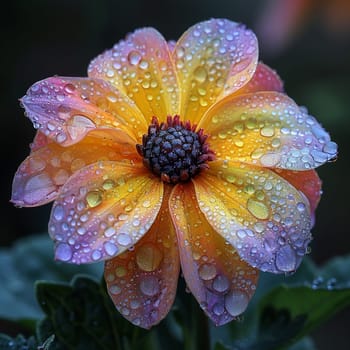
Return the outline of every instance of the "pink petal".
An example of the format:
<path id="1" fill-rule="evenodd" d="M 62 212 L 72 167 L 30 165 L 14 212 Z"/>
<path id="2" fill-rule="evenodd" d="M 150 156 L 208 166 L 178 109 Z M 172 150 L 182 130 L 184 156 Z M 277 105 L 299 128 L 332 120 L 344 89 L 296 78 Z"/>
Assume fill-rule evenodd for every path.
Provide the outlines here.
<path id="1" fill-rule="evenodd" d="M 38 132 L 33 144 L 31 154 L 21 164 L 14 177 L 12 195 L 11 201 L 17 205 L 26 207 L 43 205 L 55 199 L 58 194 L 60 189 L 73 173 L 85 166 L 103 160 L 109 160 L 132 159 L 136 162 L 139 158 L 134 145 L 126 144 L 119 144 L 105 137 L 99 137 L 98 132 L 93 131 L 81 141 L 71 146 L 64 147 L 45 137 L 42 133 Z"/>
<path id="2" fill-rule="evenodd" d="M 73 78 L 53 77 L 38 82 L 31 87 L 21 101 L 26 111 L 27 115 L 33 123 L 42 133 L 61 145 L 67 146 L 80 141 L 89 132 L 96 129 L 102 129 L 113 130 L 118 133 L 119 143 L 133 143 L 142 136 L 143 132 L 147 130 L 147 125 L 145 119 L 132 101 L 107 83 L 100 80 L 85 78 Z"/>

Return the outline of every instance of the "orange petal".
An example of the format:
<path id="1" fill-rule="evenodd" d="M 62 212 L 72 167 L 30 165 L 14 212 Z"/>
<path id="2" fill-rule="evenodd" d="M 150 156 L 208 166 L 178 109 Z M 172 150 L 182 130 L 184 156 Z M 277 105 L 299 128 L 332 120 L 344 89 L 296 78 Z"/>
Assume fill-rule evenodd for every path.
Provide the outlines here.
<path id="1" fill-rule="evenodd" d="M 89 76 L 95 78 L 100 78 L 109 82 L 122 91 L 134 101 L 145 116 L 147 120 L 156 115 L 161 121 L 165 116 L 178 114 L 179 110 L 179 98 L 177 78 L 167 43 L 160 33 L 152 28 L 145 28 L 136 31 L 128 36 L 125 41 L 121 41 L 110 50 L 105 52 L 93 60 L 89 67 Z"/>
<path id="2" fill-rule="evenodd" d="M 303 193 L 307 198 L 310 204 L 311 215 L 313 226 L 315 221 L 315 211 L 319 203 L 322 192 L 322 182 L 319 177 L 315 170 L 303 171 L 293 171 L 278 169 L 273 170 L 280 176 L 286 180 L 297 189 Z"/>
<path id="3" fill-rule="evenodd" d="M 149 229 L 155 220 L 161 205 L 163 194 L 163 183 L 157 178 L 150 176 L 142 165 L 135 164 L 131 161 L 122 162 L 102 161 L 83 168 L 72 176 L 62 188 L 53 206 L 49 226 L 49 232 L 56 244 L 56 259 L 76 264 L 85 263 L 108 259 L 121 253 L 136 243 Z"/>
<path id="4" fill-rule="evenodd" d="M 272 69 L 266 65 L 261 62 L 259 62 L 257 66 L 256 70 L 253 76 L 250 81 L 234 94 L 243 94 L 261 91 L 272 91 L 283 92 L 284 90 L 283 86 L 283 82 L 275 70 Z"/>
<path id="5" fill-rule="evenodd" d="M 201 121 L 197 128 L 203 128 L 205 133 L 210 135 L 208 141 L 217 158 L 254 164 L 261 166 L 275 168 L 282 168 L 292 170 L 308 170 L 316 167 L 334 158 L 337 153 L 337 145 L 331 141 L 328 134 L 314 118 L 303 109 L 298 107 L 295 102 L 283 94 L 276 92 L 258 92 L 249 94 L 236 96 L 230 96 L 214 105 L 206 114 Z"/>
<path id="6" fill-rule="evenodd" d="M 168 211 L 168 202 L 166 198 L 157 218 L 148 232 L 136 245 L 134 249 L 128 251 L 117 257 L 107 261 L 105 264 L 105 278 L 109 294 L 119 312 L 127 319 L 137 326 L 148 329 L 162 320 L 168 313 L 173 303 L 175 298 L 180 266 L 175 233 Z"/>
<path id="7" fill-rule="evenodd" d="M 61 145 L 67 146 L 78 142 L 90 132 L 96 129 L 103 129 L 118 131 L 118 138 L 124 142 L 134 143 L 139 140 L 147 129 L 147 123 L 133 101 L 107 83 L 97 79 L 52 77 L 38 82 L 31 87 L 21 101 L 26 111 L 27 115 L 33 123 L 42 133 Z"/>
<path id="8" fill-rule="evenodd" d="M 92 132 L 81 141 L 71 146 L 63 147 L 47 138 L 39 132 L 35 138 L 31 154 L 22 163 L 16 173 L 13 181 L 12 202 L 19 206 L 38 206 L 50 202 L 56 198 L 61 187 L 74 172 L 87 165 L 104 160 L 112 160 L 131 159 L 135 162 L 139 161 L 139 157 L 136 153 L 135 147 L 129 144 L 119 144 L 107 138 L 99 137 L 98 132 Z"/>
<path id="9" fill-rule="evenodd" d="M 177 232 L 181 263 L 182 269 L 187 285 L 203 309 L 216 325 L 222 325 L 230 321 L 245 311 L 249 301 L 253 295 L 256 288 L 258 276 L 258 271 L 239 258 L 235 249 L 222 238 L 209 224 L 199 208 L 192 184 L 179 185 L 174 188 L 169 202 L 172 218 Z"/>
<path id="10" fill-rule="evenodd" d="M 214 19 L 199 23 L 187 30 L 178 41 L 174 51 L 174 59 L 181 84 L 181 116 L 185 119 L 197 123 L 208 108 L 219 99 L 239 89 L 251 79 L 256 67 L 258 55 L 258 46 L 256 38 L 253 32 L 247 29 L 243 25 L 223 19 Z"/>
<path id="11" fill-rule="evenodd" d="M 201 210 L 212 227 L 237 249 L 238 254 L 251 265 L 265 271 L 277 273 L 294 271 L 298 267 L 311 239 L 311 227 L 310 206 L 306 197 L 281 177 L 269 169 L 254 167 L 250 165 L 225 161 L 211 162 L 209 170 L 193 180 L 198 201 Z"/>

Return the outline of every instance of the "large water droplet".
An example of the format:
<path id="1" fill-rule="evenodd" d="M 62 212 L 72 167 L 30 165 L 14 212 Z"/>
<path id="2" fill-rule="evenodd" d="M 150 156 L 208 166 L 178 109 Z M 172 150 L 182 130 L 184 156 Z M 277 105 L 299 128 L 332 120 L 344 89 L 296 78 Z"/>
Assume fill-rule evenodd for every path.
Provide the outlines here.
<path id="1" fill-rule="evenodd" d="M 225 297 L 225 307 L 228 313 L 232 316 L 237 316 L 244 312 L 248 305 L 249 300 L 248 296 L 244 291 L 240 290 L 232 290 L 232 291 L 228 293 Z"/>
<path id="2" fill-rule="evenodd" d="M 130 53 L 128 55 L 128 60 L 131 65 L 138 65 L 142 58 L 141 54 L 137 51 L 130 51 Z"/>
<path id="3" fill-rule="evenodd" d="M 264 203 L 260 202 L 257 201 L 251 198 L 249 198 L 247 202 L 247 208 L 252 215 L 259 219 L 267 219 L 269 216 L 269 211 L 267 207 Z"/>
<path id="4" fill-rule="evenodd" d="M 68 244 L 64 243 L 61 243 L 56 246 L 55 254 L 55 258 L 58 260 L 63 261 L 67 261 L 71 260 L 73 254 L 72 249 Z"/>
<path id="5" fill-rule="evenodd" d="M 200 266 L 198 270 L 199 276 L 204 280 L 209 280 L 213 279 L 216 275 L 216 268 L 214 265 L 210 264 L 204 264 Z"/>
<path id="6" fill-rule="evenodd" d="M 138 266 L 141 270 L 150 272 L 156 270 L 159 266 L 162 260 L 163 256 L 162 252 L 157 247 L 150 243 L 146 243 L 138 248 L 136 254 L 136 261 Z"/>
<path id="7" fill-rule="evenodd" d="M 91 191 L 87 193 L 86 198 L 87 203 L 91 209 L 101 204 L 102 200 L 102 195 L 100 191 L 96 190 L 95 191 Z"/>
<path id="8" fill-rule="evenodd" d="M 291 247 L 289 244 L 282 246 L 278 251 L 276 255 L 276 259 L 275 263 L 278 270 L 285 272 L 290 272 L 295 270 L 296 268 L 297 262 L 296 255 L 294 251 Z"/>
<path id="9" fill-rule="evenodd" d="M 194 78 L 200 83 L 204 83 L 207 78 L 207 72 L 205 68 L 201 66 L 200 66 L 196 68 L 193 73 Z"/>
<path id="10" fill-rule="evenodd" d="M 140 289 L 142 293 L 148 296 L 155 296 L 159 291 L 159 286 L 158 279 L 154 276 L 144 276 L 141 280 L 140 285 Z"/>

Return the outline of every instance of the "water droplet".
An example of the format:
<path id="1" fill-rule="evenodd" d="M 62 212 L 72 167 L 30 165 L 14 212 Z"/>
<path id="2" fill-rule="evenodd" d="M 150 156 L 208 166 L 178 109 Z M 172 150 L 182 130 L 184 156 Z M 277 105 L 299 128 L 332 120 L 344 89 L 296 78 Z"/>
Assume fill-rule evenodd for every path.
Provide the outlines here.
<path id="1" fill-rule="evenodd" d="M 108 180 L 105 180 L 102 186 L 104 190 L 109 190 L 111 189 L 115 186 L 115 182 L 111 179 L 106 179 Z"/>
<path id="2" fill-rule="evenodd" d="M 228 293 L 225 297 L 225 307 L 228 313 L 232 316 L 237 316 L 244 312 L 246 309 L 248 305 L 249 300 L 248 296 L 244 291 L 240 290 L 232 290 L 232 291 Z"/>
<path id="3" fill-rule="evenodd" d="M 285 272 L 288 272 L 295 271 L 297 263 L 296 255 L 294 251 L 291 247 L 290 245 L 286 244 L 279 249 L 276 254 L 276 259 L 275 263 L 278 270 Z"/>
<path id="4" fill-rule="evenodd" d="M 101 259 L 102 255 L 102 253 L 98 250 L 94 250 L 92 253 L 91 258 L 92 256 L 92 260 L 96 261 L 100 259 Z"/>
<path id="5" fill-rule="evenodd" d="M 267 207 L 264 203 L 260 202 L 257 201 L 251 198 L 249 198 L 247 202 L 247 208 L 252 215 L 253 215 L 257 218 L 263 220 L 268 218 L 269 216 L 269 211 Z"/>
<path id="6" fill-rule="evenodd" d="M 207 72 L 205 68 L 201 66 L 200 66 L 196 68 L 193 73 L 194 78 L 200 83 L 204 83 L 207 78 Z"/>
<path id="7" fill-rule="evenodd" d="M 63 206 L 58 204 L 58 206 L 57 204 L 53 210 L 53 216 L 56 221 L 60 221 L 64 218 L 64 214 L 65 214 Z"/>
<path id="8" fill-rule="evenodd" d="M 115 272 L 116 276 L 120 278 L 125 276 L 127 272 L 126 268 L 123 266 L 118 266 L 115 270 Z"/>
<path id="9" fill-rule="evenodd" d="M 216 268 L 214 265 L 210 264 L 204 264 L 200 266 L 198 270 L 199 276 L 204 280 L 209 280 L 213 279 L 216 275 Z"/>
<path id="10" fill-rule="evenodd" d="M 158 279 L 154 276 L 144 276 L 141 280 L 140 284 L 140 288 L 141 292 L 147 296 L 155 296 L 159 291 L 159 286 Z"/>
<path id="11" fill-rule="evenodd" d="M 128 60 L 131 65 L 138 65 L 142 58 L 141 54 L 137 51 L 130 51 L 128 55 Z"/>
<path id="12" fill-rule="evenodd" d="M 70 94 L 74 93 L 75 90 L 75 86 L 73 84 L 69 83 L 65 85 L 64 88 L 65 92 L 69 94 Z"/>
<path id="13" fill-rule="evenodd" d="M 267 127 L 263 127 L 260 131 L 260 134 L 265 137 L 272 137 L 274 134 L 274 128 L 270 126 L 265 126 Z"/>
<path id="14" fill-rule="evenodd" d="M 229 287 L 229 281 L 227 277 L 223 275 L 217 275 L 214 280 L 213 283 L 213 288 L 218 292 L 225 292 Z"/>
<path id="15" fill-rule="evenodd" d="M 299 212 L 301 212 L 305 211 L 306 207 L 304 203 L 300 202 L 298 203 L 297 204 L 297 208 Z"/>
<path id="16" fill-rule="evenodd" d="M 127 246 L 131 245 L 133 241 L 132 240 L 131 238 L 128 234 L 122 233 L 117 236 L 117 243 L 121 245 L 122 246 Z"/>
<path id="17" fill-rule="evenodd" d="M 161 251 L 157 247 L 150 243 L 147 243 L 137 248 L 136 257 L 136 261 L 139 268 L 144 271 L 150 272 L 156 270 L 159 266 L 163 258 L 163 255 Z"/>
<path id="18" fill-rule="evenodd" d="M 111 285 L 109 288 L 109 292 L 114 295 L 117 295 L 121 293 L 121 288 L 117 285 Z"/>
<path id="19" fill-rule="evenodd" d="M 118 251 L 118 247 L 114 244 L 111 242 L 105 242 L 104 245 L 104 249 L 109 256 L 115 256 Z"/>
<path id="20" fill-rule="evenodd" d="M 68 244 L 64 243 L 61 243 L 56 246 L 55 254 L 55 258 L 58 260 L 63 261 L 70 261 L 72 257 L 73 254 L 72 249 Z"/>
<path id="21" fill-rule="evenodd" d="M 95 191 L 91 191 L 87 193 L 86 198 L 87 203 L 91 209 L 97 206 L 102 203 L 102 195 L 100 191 L 96 190 Z"/>

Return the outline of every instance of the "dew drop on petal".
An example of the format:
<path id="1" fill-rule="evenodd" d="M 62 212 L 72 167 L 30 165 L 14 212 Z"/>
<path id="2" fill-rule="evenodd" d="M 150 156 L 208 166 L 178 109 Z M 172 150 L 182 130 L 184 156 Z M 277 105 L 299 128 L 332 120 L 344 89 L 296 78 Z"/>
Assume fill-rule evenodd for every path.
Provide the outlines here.
<path id="1" fill-rule="evenodd" d="M 276 255 L 276 259 L 275 263 L 277 268 L 279 271 L 288 272 L 293 271 L 296 269 L 297 261 L 295 253 L 289 244 L 285 245 L 279 249 Z"/>
<path id="2" fill-rule="evenodd" d="M 56 247 L 55 254 L 55 258 L 58 260 L 63 261 L 67 261 L 71 260 L 73 254 L 72 249 L 68 244 L 64 243 L 59 243 Z"/>
<path id="3" fill-rule="evenodd" d="M 253 215 L 257 218 L 263 220 L 268 218 L 269 216 L 269 211 L 267 207 L 264 203 L 260 202 L 257 201 L 251 198 L 249 198 L 247 202 L 247 208 L 252 215 Z"/>
<path id="4" fill-rule="evenodd" d="M 199 267 L 198 271 L 200 278 L 202 278 L 204 280 L 209 280 L 213 279 L 216 275 L 217 274 L 215 265 L 209 264 L 204 264 Z"/>
<path id="5" fill-rule="evenodd" d="M 132 240 L 130 236 L 128 234 L 122 233 L 118 235 L 117 239 L 117 243 L 121 245 L 122 246 L 128 246 L 132 244 Z"/>
<path id="6" fill-rule="evenodd" d="M 238 290 L 233 290 L 226 295 L 225 298 L 225 307 L 228 313 L 232 316 L 237 316 L 244 312 L 248 305 L 249 299 L 247 295 L 244 291 L 240 290 L 236 289 Z"/>
<path id="7" fill-rule="evenodd" d="M 106 253 L 110 256 L 114 256 L 118 251 L 118 247 L 114 244 L 111 242 L 105 242 L 104 245 L 104 249 Z"/>
<path id="8" fill-rule="evenodd" d="M 100 191 L 96 190 L 95 191 L 91 191 L 87 193 L 86 198 L 87 203 L 91 209 L 101 204 L 102 200 L 102 195 Z"/>
<path id="9" fill-rule="evenodd" d="M 140 289 L 143 294 L 149 296 L 155 296 L 159 291 L 159 284 L 158 279 L 154 276 L 143 276 L 140 282 Z"/>
<path id="10" fill-rule="evenodd" d="M 155 246 L 153 244 L 147 243 L 137 248 L 136 256 L 136 262 L 139 268 L 144 271 L 150 272 L 156 270 L 159 266 L 162 260 L 163 256 L 162 252 Z"/>
<path id="11" fill-rule="evenodd" d="M 213 289 L 217 291 L 218 292 L 225 292 L 229 287 L 230 286 L 229 281 L 227 277 L 223 275 L 217 275 L 214 280 L 213 283 Z"/>

